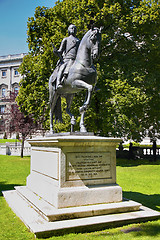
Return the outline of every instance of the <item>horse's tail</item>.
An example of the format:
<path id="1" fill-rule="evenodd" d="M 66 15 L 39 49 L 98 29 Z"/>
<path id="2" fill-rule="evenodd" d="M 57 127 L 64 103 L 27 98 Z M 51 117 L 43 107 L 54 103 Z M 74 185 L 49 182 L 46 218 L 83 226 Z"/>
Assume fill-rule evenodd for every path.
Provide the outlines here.
<path id="1" fill-rule="evenodd" d="M 54 109 L 55 121 L 56 122 L 57 121 L 62 123 L 62 117 L 61 102 L 61 96 L 58 96 Z"/>
<path id="2" fill-rule="evenodd" d="M 58 95 L 56 89 L 55 91 L 55 86 L 51 83 L 53 83 L 51 77 L 52 79 L 52 74 L 49 80 L 49 98 L 50 108 L 52 113 L 52 117 L 54 113 L 55 117 L 55 121 L 59 120 L 57 121 L 62 122 L 62 117 L 61 102 L 61 98 L 59 94 Z"/>

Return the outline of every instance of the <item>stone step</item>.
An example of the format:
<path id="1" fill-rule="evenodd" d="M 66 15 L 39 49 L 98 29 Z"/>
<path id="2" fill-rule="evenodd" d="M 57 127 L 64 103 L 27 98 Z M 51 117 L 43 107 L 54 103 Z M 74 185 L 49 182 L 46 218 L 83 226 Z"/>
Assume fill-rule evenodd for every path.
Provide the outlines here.
<path id="1" fill-rule="evenodd" d="M 16 190 L 7 191 L 3 192 L 5 198 L 9 205 L 16 214 L 33 233 L 38 237 L 47 237 L 58 234 L 61 235 L 65 233 L 74 232 L 95 231 L 106 228 L 120 226 L 126 224 L 139 222 L 156 219 L 160 218 L 160 213 L 151 209 L 141 206 L 139 211 L 121 213 L 96 216 L 66 220 L 50 222 L 43 218 L 42 215 L 37 212 L 30 203 L 19 195 Z"/>
<path id="2" fill-rule="evenodd" d="M 15 187 L 16 190 L 18 194 L 19 194 L 24 198 L 31 203 L 34 208 L 47 220 L 50 221 L 54 221 L 79 218 L 103 215 L 120 213 L 138 211 L 141 205 L 142 204 L 132 201 L 126 201 L 115 203 L 101 204 L 91 205 L 76 207 L 63 208 L 59 209 L 56 208 L 52 205 L 44 200 L 34 193 L 28 188 L 25 186 L 21 186 L 19 187 Z"/>
<path id="3" fill-rule="evenodd" d="M 21 197 L 19 195 L 16 190 L 9 190 L 11 191 L 6 191 L 2 192 L 3 194 L 3 195 L 8 203 L 8 204 L 11 208 L 16 214 L 25 224 L 30 230 L 30 226 L 32 226 L 32 224 L 40 224 L 38 223 L 45 224 L 46 222 L 46 220 L 37 212 L 35 210 L 30 204 Z"/>

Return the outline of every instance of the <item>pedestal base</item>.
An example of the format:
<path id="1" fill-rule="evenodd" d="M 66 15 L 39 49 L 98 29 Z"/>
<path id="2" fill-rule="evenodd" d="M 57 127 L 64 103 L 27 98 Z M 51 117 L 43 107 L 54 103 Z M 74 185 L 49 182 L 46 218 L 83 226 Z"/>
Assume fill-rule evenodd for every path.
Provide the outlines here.
<path id="1" fill-rule="evenodd" d="M 105 203 L 118 202 L 122 201 L 122 188 L 116 184 L 116 146 L 120 139 L 108 138 L 92 136 L 72 135 L 63 135 L 57 136 L 39 139 L 34 139 L 29 141 L 32 147 L 31 158 L 31 172 L 27 179 L 27 187 L 51 204 L 57 208 L 73 207 Z"/>
<path id="2" fill-rule="evenodd" d="M 105 203 L 119 202 L 122 201 L 122 189 L 118 184 L 96 185 L 83 186 L 75 187 L 57 188 L 54 184 L 54 180 L 43 175 L 39 174 L 35 172 L 30 175 L 27 179 L 27 187 L 40 196 L 45 200 L 57 208 L 73 207 L 80 206 L 96 204 Z"/>
<path id="3" fill-rule="evenodd" d="M 19 187 L 15 190 L 2 192 L 5 198 L 9 205 L 16 214 L 33 233 L 38 237 L 48 237 L 54 235 L 62 235 L 66 233 L 75 232 L 95 231 L 111 227 L 121 226 L 121 225 L 145 221 L 154 220 L 160 218 L 160 213 L 145 207 L 138 203 L 133 201 L 123 201 L 119 203 L 102 204 L 69 208 L 57 209 L 45 201 L 25 187 Z"/>

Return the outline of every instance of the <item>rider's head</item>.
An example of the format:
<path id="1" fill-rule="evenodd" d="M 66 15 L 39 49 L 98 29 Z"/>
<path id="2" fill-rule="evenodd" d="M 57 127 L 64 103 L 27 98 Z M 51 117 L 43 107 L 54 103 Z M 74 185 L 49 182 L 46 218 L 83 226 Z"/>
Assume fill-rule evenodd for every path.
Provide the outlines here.
<path id="1" fill-rule="evenodd" d="M 70 35 L 74 35 L 75 37 L 76 33 L 76 26 L 73 24 L 71 24 L 68 28 L 68 34 Z"/>

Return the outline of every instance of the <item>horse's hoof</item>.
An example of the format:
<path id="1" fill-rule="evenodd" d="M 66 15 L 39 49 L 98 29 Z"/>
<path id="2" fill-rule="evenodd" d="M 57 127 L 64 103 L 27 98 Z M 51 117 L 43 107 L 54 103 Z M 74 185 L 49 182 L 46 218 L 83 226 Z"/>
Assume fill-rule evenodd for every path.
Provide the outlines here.
<path id="1" fill-rule="evenodd" d="M 53 130 L 50 130 L 50 133 L 51 135 L 55 133 Z"/>
<path id="2" fill-rule="evenodd" d="M 80 126 L 80 132 L 84 133 L 88 132 L 87 131 L 84 125 L 82 126 Z"/>

